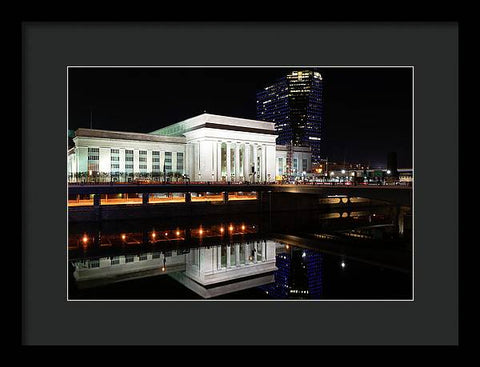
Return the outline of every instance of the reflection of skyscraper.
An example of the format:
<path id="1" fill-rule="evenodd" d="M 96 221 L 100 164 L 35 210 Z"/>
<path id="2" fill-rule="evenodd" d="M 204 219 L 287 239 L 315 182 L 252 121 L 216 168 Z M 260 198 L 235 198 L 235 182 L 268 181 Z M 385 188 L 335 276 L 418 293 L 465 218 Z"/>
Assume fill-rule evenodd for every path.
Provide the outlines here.
<path id="1" fill-rule="evenodd" d="M 273 298 L 283 299 L 290 298 L 316 299 L 320 298 L 323 292 L 322 283 L 322 265 L 323 259 L 322 254 L 311 250 L 298 248 L 292 248 L 292 250 L 276 255 L 276 265 L 278 269 L 275 273 L 275 282 L 260 288 Z"/>
<path id="2" fill-rule="evenodd" d="M 310 146 L 312 153 L 312 164 L 320 163 L 320 147 L 323 106 L 323 81 L 320 73 L 312 70 L 298 70 L 286 75 L 257 93 L 257 119 L 275 123 L 275 128 L 278 134 L 277 143 L 283 145 L 292 144 L 298 146 Z"/>

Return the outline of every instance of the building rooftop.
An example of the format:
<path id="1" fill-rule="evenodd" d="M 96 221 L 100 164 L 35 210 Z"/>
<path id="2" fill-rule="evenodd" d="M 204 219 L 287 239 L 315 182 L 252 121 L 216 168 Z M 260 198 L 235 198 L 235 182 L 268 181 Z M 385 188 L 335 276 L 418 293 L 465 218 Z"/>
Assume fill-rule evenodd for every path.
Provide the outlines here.
<path id="1" fill-rule="evenodd" d="M 182 143 L 186 142 L 185 138 L 181 136 L 168 136 L 147 134 L 143 133 L 127 132 L 114 131 L 94 129 L 79 128 L 75 132 L 75 137 L 83 137 L 100 138 L 113 139 L 136 140 L 158 142 Z"/>
<path id="2" fill-rule="evenodd" d="M 185 120 L 151 132 L 152 135 L 177 136 L 182 136 L 184 133 L 201 128 L 212 128 L 217 129 L 242 131 L 275 135 L 276 133 L 274 123 L 271 122 L 224 116 L 205 113 Z"/>

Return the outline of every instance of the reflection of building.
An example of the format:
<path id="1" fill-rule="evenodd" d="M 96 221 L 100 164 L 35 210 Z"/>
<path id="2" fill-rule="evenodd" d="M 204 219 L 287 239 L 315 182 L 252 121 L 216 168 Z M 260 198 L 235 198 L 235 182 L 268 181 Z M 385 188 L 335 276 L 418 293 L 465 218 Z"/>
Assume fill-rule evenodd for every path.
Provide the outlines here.
<path id="1" fill-rule="evenodd" d="M 311 147 L 312 155 L 312 161 L 315 165 L 320 162 L 320 155 L 321 131 L 323 107 L 323 81 L 320 73 L 310 70 L 294 71 L 278 80 L 257 93 L 257 119 L 265 121 L 275 122 L 275 128 L 278 134 L 277 143 L 283 145 L 291 143 L 296 146 L 306 146 Z"/>
<path id="2" fill-rule="evenodd" d="M 74 181 L 95 179 L 102 181 L 118 180 L 123 181 L 139 178 L 157 179 L 174 176 L 181 177 L 184 173 L 193 181 L 247 181 L 254 182 L 273 181 L 283 167 L 284 149 L 276 144 L 277 133 L 272 122 L 259 121 L 214 115 L 206 113 L 146 134 L 86 129 L 77 129 L 73 139 L 75 146 L 68 151 L 68 167 L 69 179 Z M 310 167 L 311 155 L 307 152 L 299 150 L 293 153 L 293 158 L 297 159 L 299 167 Z"/>
<path id="3" fill-rule="evenodd" d="M 275 283 L 263 286 L 262 290 L 273 298 L 283 299 L 288 298 L 309 298 L 316 299 L 320 298 L 323 292 L 322 283 L 322 263 L 323 259 L 321 253 L 315 252 L 311 250 L 299 248 L 292 248 L 291 250 L 287 250 L 278 254 L 276 262 L 278 270 L 275 274 Z"/>
<path id="4" fill-rule="evenodd" d="M 248 242 L 214 246 L 194 248 L 187 250 L 174 250 L 166 252 L 153 252 L 104 257 L 72 261 L 75 268 L 73 275 L 79 288 L 91 288 L 118 282 L 165 274 L 169 275 L 174 279 L 204 298 L 209 298 L 267 284 L 273 282 L 273 272 L 277 270 L 275 263 L 275 242 L 263 240 L 256 240 Z"/>
<path id="5" fill-rule="evenodd" d="M 186 270 L 185 274 L 191 279 L 204 286 L 267 273 L 276 270 L 275 263 L 275 244 L 271 241 L 261 240 L 229 245 L 206 247 L 191 250 L 186 259 Z"/>
<path id="6" fill-rule="evenodd" d="M 154 252 L 103 257 L 81 260 L 77 260 L 72 262 L 75 268 L 73 275 L 79 288 L 87 288 L 99 286 L 117 282 L 162 274 L 166 274 L 170 272 L 185 271 L 185 255 L 184 251 L 170 251 L 168 252 Z"/>

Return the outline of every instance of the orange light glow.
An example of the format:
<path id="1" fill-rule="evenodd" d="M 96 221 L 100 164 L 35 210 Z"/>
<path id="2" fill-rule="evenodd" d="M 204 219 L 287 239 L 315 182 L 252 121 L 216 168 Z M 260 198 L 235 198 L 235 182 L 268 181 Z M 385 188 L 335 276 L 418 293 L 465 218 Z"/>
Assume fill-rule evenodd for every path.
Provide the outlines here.
<path id="1" fill-rule="evenodd" d="M 180 231 L 176 231 L 176 235 L 179 236 L 180 235 Z"/>
<path id="2" fill-rule="evenodd" d="M 231 231 L 233 231 L 233 226 L 230 226 L 229 229 Z"/>
<path id="3" fill-rule="evenodd" d="M 241 229 L 244 230 L 245 230 L 245 225 L 242 225 Z"/>
<path id="4" fill-rule="evenodd" d="M 87 244 L 88 238 L 85 234 L 82 239 L 82 240 L 85 244 L 86 242 Z"/>
<path id="5" fill-rule="evenodd" d="M 203 230 L 201 228 L 199 231 L 199 234 L 203 234 Z"/>
<path id="6" fill-rule="evenodd" d="M 156 233 L 154 231 L 152 234 L 152 238 L 155 238 L 156 237 Z"/>
<path id="7" fill-rule="evenodd" d="M 165 267 L 163 267 L 161 269 L 163 273 L 165 271 Z"/>
<path id="8" fill-rule="evenodd" d="M 168 232 L 165 232 L 165 236 L 168 236 Z"/>
<path id="9" fill-rule="evenodd" d="M 223 234 L 224 231 L 224 228 L 222 227 L 221 226 L 220 230 Z"/>
<path id="10" fill-rule="evenodd" d="M 125 240 L 126 239 L 126 235 L 124 234 L 121 235 L 122 240 Z"/>
<path id="11" fill-rule="evenodd" d="M 289 249 L 289 245 L 286 245 L 286 249 Z"/>

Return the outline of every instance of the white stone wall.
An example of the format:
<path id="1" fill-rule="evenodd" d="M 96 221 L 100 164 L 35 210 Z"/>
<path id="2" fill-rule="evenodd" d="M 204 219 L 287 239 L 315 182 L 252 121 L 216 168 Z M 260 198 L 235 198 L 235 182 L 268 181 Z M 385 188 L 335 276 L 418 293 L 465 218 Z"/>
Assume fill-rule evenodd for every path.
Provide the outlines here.
<path id="1" fill-rule="evenodd" d="M 99 171 L 111 173 L 111 149 L 119 149 L 119 172 L 125 172 L 125 150 L 134 150 L 134 172 L 139 173 L 139 150 L 147 150 L 147 172 L 151 172 L 152 168 L 152 151 L 160 151 L 160 168 L 162 173 L 165 156 L 165 152 L 172 152 L 172 171 L 175 172 L 176 164 L 176 152 L 182 152 L 185 160 L 186 145 L 182 143 L 164 143 L 145 141 L 138 141 L 119 139 L 93 138 L 87 137 L 76 137 L 74 140 L 75 144 L 76 166 L 77 172 L 87 172 L 88 148 L 99 148 Z"/>

